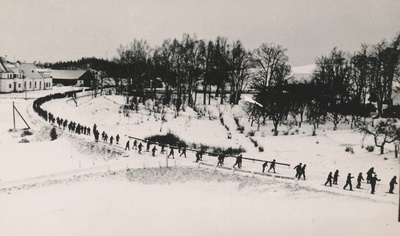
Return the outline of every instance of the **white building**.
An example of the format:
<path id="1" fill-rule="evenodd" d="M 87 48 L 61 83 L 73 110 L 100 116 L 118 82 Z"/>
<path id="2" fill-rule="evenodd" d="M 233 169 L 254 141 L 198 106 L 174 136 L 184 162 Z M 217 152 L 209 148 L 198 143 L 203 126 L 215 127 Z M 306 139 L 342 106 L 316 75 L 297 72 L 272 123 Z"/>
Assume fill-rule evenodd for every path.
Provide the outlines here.
<path id="1" fill-rule="evenodd" d="M 35 64 L 31 63 L 12 63 L 8 61 L 4 58 L 0 57 L 0 93 L 5 93 L 18 92 L 39 90 L 52 89 L 52 79 L 49 72 L 46 72 L 46 70 L 38 70 Z"/>

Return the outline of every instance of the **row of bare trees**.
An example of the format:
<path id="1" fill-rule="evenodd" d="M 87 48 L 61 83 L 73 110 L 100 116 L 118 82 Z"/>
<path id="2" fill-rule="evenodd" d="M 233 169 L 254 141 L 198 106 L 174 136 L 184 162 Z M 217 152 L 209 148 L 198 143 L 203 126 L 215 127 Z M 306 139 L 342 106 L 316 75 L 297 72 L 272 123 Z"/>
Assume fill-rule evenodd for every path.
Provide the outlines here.
<path id="1" fill-rule="evenodd" d="M 228 102 L 232 104 L 237 104 L 244 89 L 252 87 L 270 87 L 277 84 L 290 74 L 290 67 L 288 63 L 288 57 L 284 54 L 286 50 L 279 45 L 269 44 L 263 44 L 253 52 L 246 50 L 240 40 L 229 43 L 225 37 L 218 37 L 214 40 L 201 40 L 196 37 L 185 34 L 181 40 L 165 40 L 162 45 L 152 49 L 145 40 L 134 40 L 130 45 L 122 46 L 118 49 L 118 57 L 114 61 L 119 67 L 118 73 L 112 75 L 116 80 L 121 89 L 125 86 L 128 96 L 146 96 L 145 91 L 151 91 L 160 86 L 161 82 L 165 84 L 164 99 L 166 103 L 173 102 L 179 112 L 183 104 L 193 107 L 197 100 L 197 92 L 203 93 L 203 104 L 210 103 L 211 91 L 216 97 L 220 97 L 220 103 Z M 123 80 L 127 81 L 125 83 L 119 82 Z"/>

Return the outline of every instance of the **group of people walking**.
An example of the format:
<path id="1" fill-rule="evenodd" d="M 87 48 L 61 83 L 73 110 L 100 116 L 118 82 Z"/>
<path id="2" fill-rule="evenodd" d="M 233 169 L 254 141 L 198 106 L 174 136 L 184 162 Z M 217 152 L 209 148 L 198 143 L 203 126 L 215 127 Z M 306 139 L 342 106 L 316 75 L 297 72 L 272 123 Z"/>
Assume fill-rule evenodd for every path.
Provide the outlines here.
<path id="1" fill-rule="evenodd" d="M 376 185 L 378 181 L 381 181 L 381 179 L 378 179 L 377 175 L 374 170 L 374 167 L 372 167 L 365 173 L 367 174 L 366 178 L 367 182 L 367 184 L 370 184 L 371 192 L 371 194 L 374 194 L 376 189 Z M 331 188 L 332 184 L 332 180 L 333 180 L 333 184 L 337 185 L 337 183 L 339 175 L 339 170 L 336 170 L 333 176 L 331 171 L 328 175 L 327 180 L 324 185 L 326 186 L 328 183 Z M 355 177 L 350 174 L 352 173 L 348 173 L 346 180 L 346 182 L 343 188 L 343 189 L 347 189 L 348 186 L 350 191 L 353 191 L 352 184 L 352 179 Z M 397 184 L 397 178 L 395 175 L 391 180 L 389 184 L 389 193 L 393 194 L 393 189 L 394 191 L 395 184 Z M 357 177 L 357 183 L 356 188 L 360 189 L 362 181 L 364 181 L 364 176 L 363 178 L 362 172 L 360 172 Z"/>
<path id="2" fill-rule="evenodd" d="M 299 181 L 302 176 L 305 181 L 306 179 L 305 171 L 306 167 L 306 164 L 302 165 L 302 163 L 299 163 L 299 164 L 294 167 L 294 168 L 296 171 L 295 179 L 296 177 Z"/>
<path id="3" fill-rule="evenodd" d="M 90 127 L 84 126 L 78 123 L 58 117 L 55 118 L 52 113 L 48 113 L 48 121 L 53 124 L 57 124 L 59 128 L 65 129 L 67 126 L 69 131 L 78 134 L 90 135 L 92 131 L 96 142 L 98 142 L 100 133 L 95 123 L 91 131 Z M 371 194 L 374 194 L 376 190 L 376 185 L 378 181 L 382 181 L 377 176 L 373 167 L 366 172 L 366 178 L 367 184 L 370 184 Z M 334 174 L 330 172 L 324 185 L 329 184 L 330 187 L 338 184 L 339 170 L 335 170 Z M 109 136 L 104 130 L 101 134 L 102 142 L 113 144 L 115 139 L 116 144 L 119 144 L 120 138 L 119 133 L 115 137 Z M 300 163 L 293 168 L 296 170 L 295 178 L 300 180 L 302 176 L 304 180 L 306 179 L 305 170 L 307 165 Z M 132 150 L 138 150 L 138 154 L 142 154 L 142 150 L 144 146 L 142 143 L 135 139 L 132 144 Z M 343 189 L 346 190 L 348 186 L 350 191 L 353 191 L 352 182 L 353 176 L 349 172 Z M 243 158 L 242 154 L 236 155 L 236 161 L 232 168 L 238 167 L 240 169 L 242 168 Z M 393 194 L 394 189 L 397 182 L 397 176 L 394 176 L 389 183 L 389 193 Z M 356 188 L 360 189 L 364 178 L 361 171 L 357 177 L 357 183 Z M 223 166 L 226 155 L 222 153 L 218 155 L 218 166 Z M 195 156 L 196 158 L 196 162 L 202 161 L 202 156 L 205 152 L 201 150 L 196 152 Z M 186 147 L 180 147 L 179 145 L 178 150 L 180 157 L 183 156 L 186 158 Z M 276 159 L 273 159 L 268 170 L 269 173 L 272 170 L 275 174 Z M 171 146 L 167 158 L 173 157 L 174 160 L 174 147 Z M 150 152 L 151 145 L 151 141 L 145 141 L 146 145 L 146 152 Z M 265 161 L 262 165 L 262 173 L 264 173 L 269 161 Z M 155 157 L 157 149 L 155 144 L 151 150 L 152 156 Z M 130 140 L 128 140 L 125 146 L 125 150 L 130 150 Z M 161 153 L 165 153 L 165 145 L 161 143 Z"/>

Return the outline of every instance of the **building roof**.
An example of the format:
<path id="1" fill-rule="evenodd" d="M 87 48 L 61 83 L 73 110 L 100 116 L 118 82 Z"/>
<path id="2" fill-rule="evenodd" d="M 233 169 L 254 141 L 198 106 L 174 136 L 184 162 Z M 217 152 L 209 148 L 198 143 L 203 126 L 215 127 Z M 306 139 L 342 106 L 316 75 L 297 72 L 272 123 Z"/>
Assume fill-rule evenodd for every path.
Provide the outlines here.
<path id="1" fill-rule="evenodd" d="M 5 58 L 1 57 L 0 58 L 0 73 L 14 73 L 12 69 L 11 71 L 10 67 L 9 69 L 10 65 Z"/>
<path id="2" fill-rule="evenodd" d="M 51 70 L 51 77 L 54 79 L 74 80 L 79 79 L 82 75 L 86 73 L 86 71 L 84 70 Z"/>
<path id="3" fill-rule="evenodd" d="M 29 78 L 38 79 L 43 78 L 38 72 L 35 64 L 31 63 L 20 63 L 19 66 L 19 68 L 24 75 L 25 77 Z"/>

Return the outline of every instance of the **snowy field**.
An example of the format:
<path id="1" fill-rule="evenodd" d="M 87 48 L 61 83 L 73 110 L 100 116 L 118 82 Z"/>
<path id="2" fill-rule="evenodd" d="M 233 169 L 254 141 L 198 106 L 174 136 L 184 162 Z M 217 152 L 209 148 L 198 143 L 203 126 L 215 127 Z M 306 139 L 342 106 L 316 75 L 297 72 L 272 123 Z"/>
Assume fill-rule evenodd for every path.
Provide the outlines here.
<path id="1" fill-rule="evenodd" d="M 58 129 L 59 139 L 50 142 L 50 125 L 35 114 L 32 109 L 32 99 L 25 100 L 23 94 L 1 94 L 0 99 L 0 197 L 0 235 L 243 235 L 400 235 L 400 225 L 397 221 L 398 213 L 398 184 L 395 189 L 396 194 L 387 194 L 390 179 L 395 175 L 399 176 L 399 162 L 394 158 L 393 147 L 388 145 L 384 155 L 378 155 L 377 147 L 371 154 L 361 146 L 373 145 L 372 139 L 350 130 L 348 124 L 341 124 L 339 130 L 333 131 L 329 123 L 317 129 L 317 136 L 311 136 L 311 127 L 305 123 L 295 134 L 272 136 L 272 123 L 270 122 L 252 137 L 265 148 L 265 152 L 259 152 L 246 135 L 248 131 L 258 129 L 251 126 L 244 115 L 239 121 L 246 128 L 243 134 L 237 131 L 231 114 L 239 112 L 228 106 L 211 109 L 218 117 L 218 109 L 224 112 L 225 123 L 230 127 L 233 139 L 227 139 L 227 131 L 218 120 L 198 119 L 195 113 L 188 109 L 175 119 L 172 111 L 168 112 L 166 118 L 169 122 L 163 123 L 141 107 L 138 113 L 131 111 L 128 118 L 120 110 L 126 99 L 120 96 L 84 97 L 77 99 L 77 105 L 69 98 L 53 100 L 41 106 L 55 115 L 92 127 L 95 122 L 100 132 L 104 130 L 109 136 L 119 134 L 121 138 L 120 145 L 111 145 L 100 142 L 96 144 L 92 136 L 77 135 Z M 224 147 L 242 147 L 246 149 L 245 157 L 288 163 L 290 167 L 277 165 L 277 175 L 295 177 L 293 167 L 301 162 L 307 164 L 306 174 L 307 180 L 286 180 L 259 175 L 262 163 L 243 160 L 243 168 L 256 174 L 220 169 L 215 170 L 211 167 L 194 163 L 194 153 L 187 152 L 188 158 L 178 157 L 169 160 L 170 169 L 165 168 L 167 158 L 158 152 L 155 158 L 148 153 L 139 154 L 135 151 L 124 151 L 123 147 L 129 136 L 141 138 L 157 134 L 166 134 L 169 130 L 188 142 Z M 375 196 L 369 193 L 369 186 L 364 182 L 361 189 L 355 189 L 356 179 L 353 179 L 353 192 L 342 189 L 348 172 L 356 177 L 359 172 L 365 173 L 373 166 L 380 179 Z M 13 132 L 12 101 L 31 127 L 32 134 L 22 137 L 24 122 L 16 116 L 16 131 Z M 340 170 L 339 185 L 331 187 L 324 186 L 328 172 Z M 216 164 L 216 157 L 204 156 L 204 163 Z M 345 152 L 345 145 L 352 145 L 355 154 Z M 44 96 L 47 91 L 34 94 L 28 94 L 28 98 Z M 227 158 L 225 166 L 232 167 L 235 158 Z M 54 88 L 53 93 L 69 88 Z M 18 143 L 25 138 L 30 143 Z"/>

